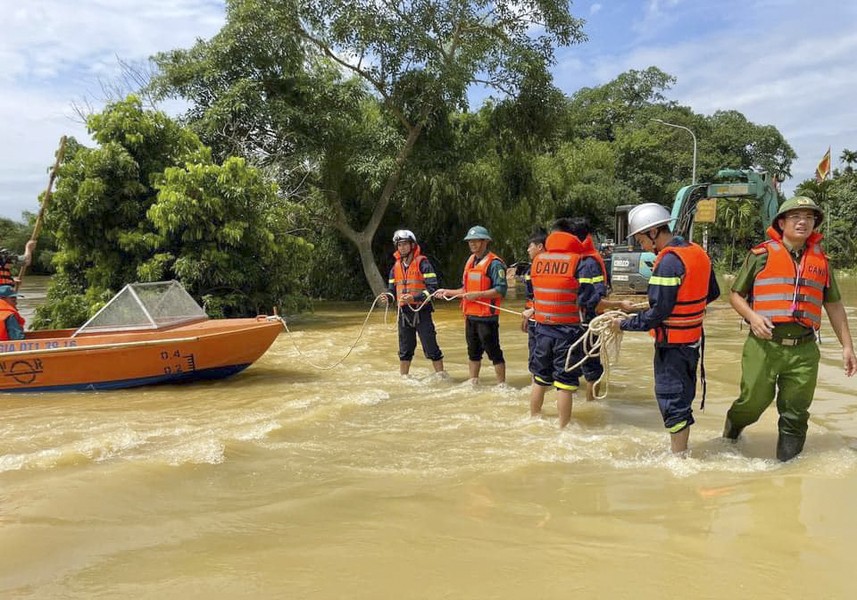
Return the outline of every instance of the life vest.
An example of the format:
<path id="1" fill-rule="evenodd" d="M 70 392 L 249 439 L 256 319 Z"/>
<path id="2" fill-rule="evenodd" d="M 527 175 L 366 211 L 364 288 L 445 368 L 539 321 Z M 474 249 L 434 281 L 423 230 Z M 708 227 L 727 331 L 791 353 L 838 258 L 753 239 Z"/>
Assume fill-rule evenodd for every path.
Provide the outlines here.
<path id="1" fill-rule="evenodd" d="M 580 254 L 585 257 L 590 257 L 595 259 L 599 265 L 602 275 L 599 281 L 594 280 L 589 283 L 602 283 L 606 284 L 608 275 L 606 265 L 600 252 L 596 249 L 591 235 L 588 235 L 582 243 L 582 250 Z"/>
<path id="2" fill-rule="evenodd" d="M 534 296 L 535 322 L 551 325 L 576 325 L 581 323 L 580 308 L 578 302 L 579 283 L 576 277 L 576 272 L 581 256 L 582 244 L 576 236 L 563 232 L 554 232 L 548 236 L 545 244 L 546 250 L 535 257 L 531 270 Z"/>
<path id="3" fill-rule="evenodd" d="M 393 277 L 396 288 L 396 295 L 400 306 L 408 305 L 413 306 L 417 306 L 425 301 L 427 290 L 424 275 L 421 271 L 420 265 L 427 258 L 421 253 L 419 245 L 415 245 L 411 262 L 405 270 L 399 251 L 395 252 L 396 262 L 393 269 Z M 409 303 L 402 300 L 403 294 L 410 294 L 414 297 Z"/>
<path id="4" fill-rule="evenodd" d="M 684 265 L 685 273 L 679 284 L 676 301 L 671 314 L 653 332 L 656 342 L 671 344 L 691 344 L 702 338 L 702 324 L 708 296 L 711 271 L 710 258 L 702 247 L 694 243 L 690 243 L 686 246 L 668 246 L 659 253 L 654 264 L 655 271 L 664 256 L 669 253 L 675 254 Z"/>
<path id="5" fill-rule="evenodd" d="M 494 287 L 488 272 L 489 267 L 494 260 L 503 260 L 490 251 L 480 260 L 474 254 L 469 258 L 466 264 L 463 275 L 463 286 L 465 293 L 472 292 L 488 291 Z M 469 316 L 486 317 L 498 315 L 497 308 L 502 304 L 502 298 L 481 299 L 477 301 L 470 301 L 462 298 L 462 309 L 465 315 Z"/>
<path id="6" fill-rule="evenodd" d="M 767 262 L 754 281 L 752 295 L 752 309 L 761 315 L 769 317 L 774 324 L 795 323 L 817 330 L 821 327 L 824 289 L 829 286 L 830 280 L 828 260 L 821 247 L 822 235 L 814 231 L 808 238 L 800 262 L 796 265 L 790 253 L 783 243 L 781 234 L 772 228 L 768 228 L 769 239 L 752 249 L 753 254 L 759 255 L 768 252 Z"/>
<path id="7" fill-rule="evenodd" d="M 11 272 L 9 268 L 9 262 L 5 262 L 0 265 L 0 285 L 7 285 L 15 287 L 15 282 Z"/>
<path id="8" fill-rule="evenodd" d="M 6 326 L 6 321 L 10 316 L 14 316 L 23 330 L 25 323 L 25 319 L 20 314 L 17 309 L 5 300 L 0 297 L 0 341 L 9 340 L 10 338 Z"/>

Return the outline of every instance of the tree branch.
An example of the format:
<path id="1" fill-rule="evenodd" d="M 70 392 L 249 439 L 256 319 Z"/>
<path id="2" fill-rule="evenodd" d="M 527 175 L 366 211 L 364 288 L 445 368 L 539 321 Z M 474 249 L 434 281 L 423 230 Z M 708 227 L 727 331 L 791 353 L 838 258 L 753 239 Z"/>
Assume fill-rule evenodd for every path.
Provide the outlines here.
<path id="1" fill-rule="evenodd" d="M 410 155 L 417 140 L 422 131 L 426 117 L 429 109 L 424 108 L 421 112 L 420 118 L 417 124 L 409 130 L 406 141 L 395 159 L 395 166 L 385 185 L 378 202 L 375 206 L 372 214 L 363 232 L 371 238 L 377 229 L 396 189 L 403 170 L 404 165 Z"/>
<path id="2" fill-rule="evenodd" d="M 323 54 L 341 66 L 349 70 L 364 79 L 372 85 L 380 95 L 386 99 L 388 98 L 388 94 L 383 84 L 374 78 L 368 71 L 350 63 L 342 59 L 335 54 L 327 44 L 311 35 L 303 28 L 298 29 L 304 37 L 322 51 Z"/>

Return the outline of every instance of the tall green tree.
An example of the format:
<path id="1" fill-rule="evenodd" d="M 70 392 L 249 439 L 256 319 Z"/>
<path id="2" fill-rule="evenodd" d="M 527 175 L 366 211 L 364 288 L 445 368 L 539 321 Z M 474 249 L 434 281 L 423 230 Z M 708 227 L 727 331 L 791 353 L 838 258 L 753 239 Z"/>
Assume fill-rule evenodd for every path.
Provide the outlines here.
<path id="1" fill-rule="evenodd" d="M 346 187 L 322 186 L 322 195 L 330 211 L 333 226 L 357 248 L 364 276 L 375 294 L 385 289 L 373 252 L 373 240 L 392 202 L 400 202 L 400 183 L 420 136 L 453 109 L 465 106 L 469 85 L 484 85 L 514 96 L 526 75 L 543 71 L 554 59 L 554 48 L 583 40 L 582 22 L 571 15 L 568 3 L 556 0 L 521 3 L 453 0 L 409 3 L 380 3 L 367 0 L 285 0 L 265 2 L 254 0 L 229 0 L 228 21 L 257 14 L 261 23 L 273 12 L 278 14 L 276 37 L 256 41 L 256 48 L 247 49 L 249 55 L 261 58 L 267 53 L 259 46 L 272 46 L 284 50 L 281 60 L 272 60 L 270 85 L 289 88 L 289 81 L 277 76 L 277 69 L 289 60 L 313 64 L 319 55 L 358 81 L 381 108 L 382 130 L 394 133 L 379 149 L 385 153 L 371 162 L 351 154 L 364 149 L 335 144 L 345 155 L 318 154 L 319 161 L 335 160 L 345 164 L 358 176 L 360 164 L 371 178 L 361 186 L 373 194 L 368 203 Z M 258 73 L 250 73 L 233 83 L 252 87 L 261 84 Z M 315 125 L 322 136 L 331 131 L 322 120 Z M 161 68 L 171 69 L 169 57 L 161 55 Z M 246 42 L 252 44 L 257 36 L 251 36 Z M 327 168 L 328 177 L 336 170 Z"/>
<path id="2" fill-rule="evenodd" d="M 46 303 L 37 310 L 34 327 L 65 327 L 79 325 L 126 283 L 176 278 L 183 282 L 190 293 L 206 304 L 213 315 L 253 314 L 290 301 L 290 292 L 300 287 L 310 249 L 303 241 L 289 234 L 288 208 L 278 201 L 275 187 L 238 157 L 219 165 L 212 161 L 210 150 L 201 144 L 197 136 L 160 112 L 143 110 L 139 99 L 132 96 L 89 118 L 87 125 L 98 146 L 90 149 L 70 139 L 45 227 L 53 232 L 59 248 L 53 259 L 58 272 L 51 284 Z"/>
<path id="3" fill-rule="evenodd" d="M 548 223 L 556 217 L 574 215 L 587 217 L 595 231 L 601 232 L 604 237 L 612 237 L 613 217 L 616 205 L 637 203 L 640 199 L 617 175 L 618 159 L 616 146 L 608 142 L 594 139 L 588 139 L 578 142 L 568 142 L 560 146 L 556 152 L 544 154 L 537 159 L 537 175 L 541 188 L 542 205 L 539 222 Z"/>
<path id="4" fill-rule="evenodd" d="M 580 89 L 570 97 L 567 124 L 568 136 L 578 138 L 591 138 L 611 142 L 616 140 L 619 130 L 640 121 L 641 115 L 654 106 L 672 107 L 676 103 L 667 99 L 665 94 L 676 81 L 675 77 L 666 73 L 653 65 L 641 71 L 631 70 L 621 74 L 611 81 L 601 86 Z"/>
<path id="5" fill-rule="evenodd" d="M 791 175 L 791 165 L 797 155 L 782 135 L 774 126 L 754 124 L 739 112 L 734 110 L 716 111 L 712 116 L 706 118 L 707 130 L 704 138 L 706 155 L 714 159 L 714 168 L 715 172 L 721 168 L 755 168 L 773 174 L 779 173 L 787 177 Z"/>
<path id="6" fill-rule="evenodd" d="M 845 167 L 844 172 L 847 174 L 853 174 L 853 164 L 857 163 L 857 151 L 847 149 L 843 149 L 843 150 L 840 156 L 840 162 L 844 163 Z"/>

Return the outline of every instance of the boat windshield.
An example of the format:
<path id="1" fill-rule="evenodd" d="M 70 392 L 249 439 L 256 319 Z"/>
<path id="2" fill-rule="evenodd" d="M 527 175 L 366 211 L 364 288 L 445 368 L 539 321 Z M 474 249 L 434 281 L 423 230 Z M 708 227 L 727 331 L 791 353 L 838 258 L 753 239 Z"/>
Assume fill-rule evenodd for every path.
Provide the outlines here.
<path id="1" fill-rule="evenodd" d="M 74 336 L 84 333 L 150 329 L 161 329 L 178 325 L 208 319 L 206 313 L 177 280 L 162 282 L 128 284 L 118 293 L 94 316 L 75 332 Z"/>

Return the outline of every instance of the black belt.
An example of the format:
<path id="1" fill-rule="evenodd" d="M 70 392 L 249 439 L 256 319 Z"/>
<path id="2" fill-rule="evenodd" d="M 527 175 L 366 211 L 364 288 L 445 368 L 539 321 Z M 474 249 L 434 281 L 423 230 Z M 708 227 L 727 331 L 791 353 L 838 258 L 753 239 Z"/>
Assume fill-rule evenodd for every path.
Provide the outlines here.
<path id="1" fill-rule="evenodd" d="M 811 332 L 803 336 L 796 338 L 774 338 L 768 340 L 781 345 L 788 346 L 795 346 L 800 345 L 806 343 L 815 341 L 816 337 L 814 331 Z"/>

